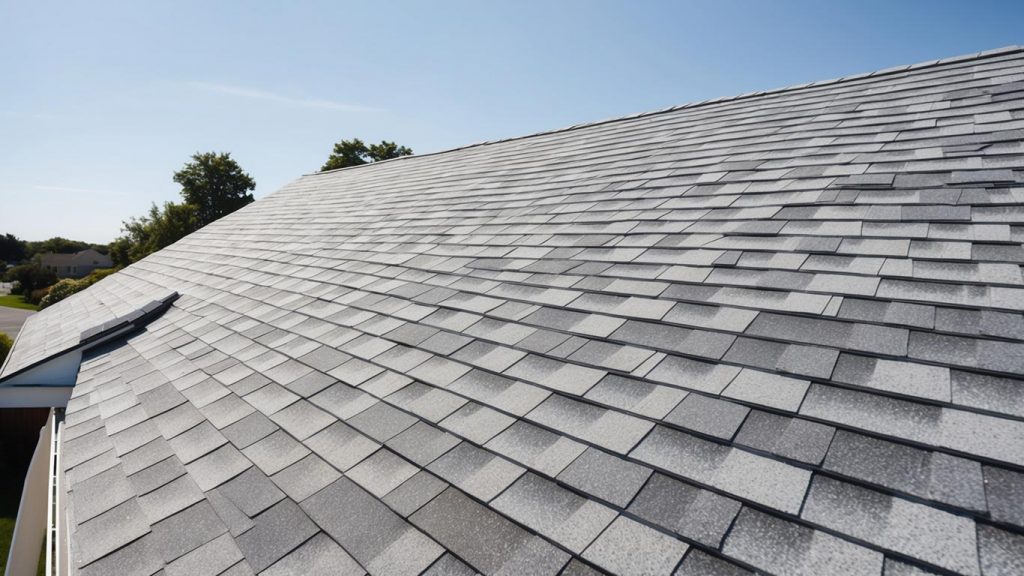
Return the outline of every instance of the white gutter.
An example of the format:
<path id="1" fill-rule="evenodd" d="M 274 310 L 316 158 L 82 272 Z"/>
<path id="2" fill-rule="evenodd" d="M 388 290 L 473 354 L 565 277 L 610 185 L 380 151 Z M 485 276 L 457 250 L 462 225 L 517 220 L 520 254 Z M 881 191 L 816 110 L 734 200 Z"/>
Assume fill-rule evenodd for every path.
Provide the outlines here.
<path id="1" fill-rule="evenodd" d="M 64 426 L 62 414 L 58 414 L 57 410 L 51 410 L 51 418 L 55 419 L 55 424 L 52 428 L 52 455 L 50 459 L 50 471 L 47 508 L 48 514 L 48 524 L 46 548 L 46 576 L 65 576 L 68 572 L 66 518 L 64 513 L 63 488 L 62 456 L 61 447 Z"/>

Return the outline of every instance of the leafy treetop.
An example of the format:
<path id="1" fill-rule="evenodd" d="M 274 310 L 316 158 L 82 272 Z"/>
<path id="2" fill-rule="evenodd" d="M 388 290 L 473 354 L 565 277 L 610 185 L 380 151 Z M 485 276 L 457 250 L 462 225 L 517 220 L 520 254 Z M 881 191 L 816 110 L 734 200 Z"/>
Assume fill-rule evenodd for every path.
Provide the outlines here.
<path id="1" fill-rule="evenodd" d="M 379 161 L 412 155 L 413 151 L 407 147 L 399 145 L 393 142 L 383 141 L 379 144 L 372 144 L 368 146 L 358 138 L 348 140 L 342 140 L 336 143 L 331 154 L 325 164 L 321 167 L 321 171 L 332 170 L 345 167 L 356 166 Z"/>
<path id="2" fill-rule="evenodd" d="M 0 236 L 0 262 L 8 262 L 17 263 L 27 258 L 27 251 L 26 242 L 9 233 Z"/>
<path id="3" fill-rule="evenodd" d="M 254 200 L 250 191 L 255 189 L 255 181 L 226 153 L 207 152 L 194 154 L 191 161 L 174 174 L 173 180 L 182 186 L 181 193 L 186 205 L 195 206 L 198 226 L 202 227 L 246 205 Z"/>
<path id="4" fill-rule="evenodd" d="M 251 192 L 255 187 L 255 181 L 226 153 L 194 153 L 191 161 L 174 174 L 174 181 L 182 186 L 183 203 L 166 202 L 161 208 L 154 203 L 146 216 L 131 218 L 123 223 L 123 235 L 110 244 L 111 257 L 117 266 L 126 266 L 177 241 L 207 224 L 236 210 L 253 201 Z"/>
<path id="5" fill-rule="evenodd" d="M 148 215 L 128 220 L 123 223 L 123 235 L 110 244 L 110 255 L 116 266 L 126 266 L 144 257 L 173 243 L 198 229 L 198 209 L 195 205 L 166 202 L 162 210 L 155 203 L 151 207 Z"/>

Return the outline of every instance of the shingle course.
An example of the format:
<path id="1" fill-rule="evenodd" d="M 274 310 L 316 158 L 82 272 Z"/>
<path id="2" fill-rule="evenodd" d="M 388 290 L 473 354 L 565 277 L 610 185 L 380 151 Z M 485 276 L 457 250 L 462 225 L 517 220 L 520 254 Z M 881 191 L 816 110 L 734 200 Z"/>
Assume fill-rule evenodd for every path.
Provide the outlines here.
<path id="1" fill-rule="evenodd" d="M 616 516 L 616 511 L 594 501 L 581 497 L 533 474 L 526 473 L 490 503 L 494 509 L 564 546 L 578 555 L 601 533 Z"/>
<path id="2" fill-rule="evenodd" d="M 899 552 L 940 567 L 966 574 L 979 574 L 974 521 L 926 506 L 818 475 L 814 479 L 801 517 L 893 551 Z"/>

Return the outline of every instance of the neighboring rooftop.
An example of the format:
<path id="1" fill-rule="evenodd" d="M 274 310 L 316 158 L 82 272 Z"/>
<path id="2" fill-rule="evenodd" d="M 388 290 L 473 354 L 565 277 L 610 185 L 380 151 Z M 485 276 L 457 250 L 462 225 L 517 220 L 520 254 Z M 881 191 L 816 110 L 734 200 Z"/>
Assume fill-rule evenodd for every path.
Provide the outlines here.
<path id="1" fill-rule="evenodd" d="M 51 270 L 61 277 L 82 277 L 97 269 L 113 267 L 113 262 L 109 255 L 101 253 L 94 249 L 89 248 L 75 253 L 60 253 L 48 252 L 40 255 L 40 265 L 45 269 Z"/>
<path id="2" fill-rule="evenodd" d="M 309 175 L 29 319 L 2 376 L 76 344 L 81 333 L 176 290 L 181 295 L 165 313 L 128 338 L 86 352 L 66 415 L 63 450 L 72 563 L 79 574 L 588 574 L 596 571 L 645 574 L 1020 574 L 1024 568 L 1024 50 L 1011 48 L 816 84 L 723 100 L 440 153 Z"/>

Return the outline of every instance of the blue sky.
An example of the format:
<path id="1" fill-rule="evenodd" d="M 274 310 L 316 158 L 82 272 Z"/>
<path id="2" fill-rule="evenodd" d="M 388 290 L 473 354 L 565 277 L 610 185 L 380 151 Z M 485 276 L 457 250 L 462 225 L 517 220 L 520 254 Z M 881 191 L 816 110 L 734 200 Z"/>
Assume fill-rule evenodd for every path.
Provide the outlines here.
<path id="1" fill-rule="evenodd" d="M 391 139 L 423 153 L 705 99 L 823 79 L 1024 42 L 1024 2 L 881 1 L 877 2 L 715 1 L 609 1 L 409 2 L 108 2 L 1 2 L 0 12 L 0 230 L 33 240 L 58 235 L 102 243 L 117 237 L 122 219 L 144 213 L 151 202 L 179 199 L 172 175 L 195 151 L 229 151 L 257 181 L 257 198 L 320 166 L 338 138 Z"/>

